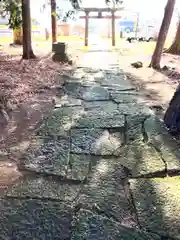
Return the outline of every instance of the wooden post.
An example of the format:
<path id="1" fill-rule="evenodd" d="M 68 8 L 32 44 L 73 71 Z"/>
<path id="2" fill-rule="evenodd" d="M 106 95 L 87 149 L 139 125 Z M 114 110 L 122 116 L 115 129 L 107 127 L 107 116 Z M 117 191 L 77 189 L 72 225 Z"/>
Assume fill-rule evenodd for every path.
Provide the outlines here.
<path id="1" fill-rule="evenodd" d="M 136 26 L 135 37 L 136 39 L 138 34 L 139 20 L 139 13 L 137 13 L 137 19 Z"/>
<path id="2" fill-rule="evenodd" d="M 85 21 L 85 46 L 88 46 L 88 32 L 89 18 L 89 12 L 86 11 L 85 14 L 86 14 Z"/>
<path id="3" fill-rule="evenodd" d="M 112 10 L 112 46 L 115 46 L 115 12 L 116 11 Z"/>
<path id="4" fill-rule="evenodd" d="M 56 14 L 56 0 L 51 0 L 51 19 L 52 35 L 52 41 L 54 44 L 57 40 L 57 29 Z"/>
<path id="5" fill-rule="evenodd" d="M 109 19 L 107 19 L 108 23 L 108 38 L 112 37 L 111 36 L 111 32 L 110 34 L 111 30 L 111 20 Z"/>

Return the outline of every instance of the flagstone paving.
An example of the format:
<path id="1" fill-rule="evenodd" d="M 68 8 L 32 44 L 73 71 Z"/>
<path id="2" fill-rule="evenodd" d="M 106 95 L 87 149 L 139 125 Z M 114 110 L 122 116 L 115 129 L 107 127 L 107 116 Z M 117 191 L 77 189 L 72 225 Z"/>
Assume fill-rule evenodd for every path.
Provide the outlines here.
<path id="1" fill-rule="evenodd" d="M 101 60 L 100 68 L 83 66 L 77 68 L 72 76 L 64 75 L 59 76 L 64 83 L 57 94 L 56 104 L 48 116 L 43 119 L 27 151 L 21 160 L 20 168 L 25 173 L 25 177 L 7 190 L 6 196 L 0 199 L 0 207 L 1 211 L 0 218 L 0 239 L 26 239 L 95 240 L 121 240 L 145 240 L 180 239 L 180 178 L 176 175 L 180 174 L 180 153 L 175 143 L 168 134 L 162 123 L 144 103 L 142 94 L 136 91 L 134 87 L 120 68 L 116 65 L 103 67 L 101 63 L 106 53 Z M 116 64 L 116 58 L 112 59 Z M 92 61 L 89 56 L 88 61 Z"/>

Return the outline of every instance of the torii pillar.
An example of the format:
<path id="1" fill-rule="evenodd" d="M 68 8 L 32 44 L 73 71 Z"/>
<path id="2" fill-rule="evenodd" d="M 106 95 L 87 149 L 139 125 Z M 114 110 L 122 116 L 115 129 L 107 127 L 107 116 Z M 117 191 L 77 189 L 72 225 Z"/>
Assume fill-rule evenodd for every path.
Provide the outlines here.
<path id="1" fill-rule="evenodd" d="M 86 14 L 85 19 L 85 46 L 88 46 L 88 31 L 89 25 L 88 27 L 89 23 L 89 12 L 87 11 L 84 13 Z"/>
<path id="2" fill-rule="evenodd" d="M 113 9 L 111 13 L 112 13 L 112 46 L 115 46 L 115 12 Z"/>

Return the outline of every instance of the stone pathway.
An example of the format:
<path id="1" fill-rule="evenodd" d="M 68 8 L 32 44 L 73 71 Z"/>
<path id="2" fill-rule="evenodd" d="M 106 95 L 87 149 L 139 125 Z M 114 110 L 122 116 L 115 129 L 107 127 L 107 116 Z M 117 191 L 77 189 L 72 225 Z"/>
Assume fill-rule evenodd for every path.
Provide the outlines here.
<path id="1" fill-rule="evenodd" d="M 112 55 L 103 53 L 99 55 L 99 70 L 93 66 L 94 53 L 87 53 L 90 68 L 85 66 L 78 67 L 72 76 L 60 75 L 59 77 L 64 86 L 57 86 L 58 91 L 55 106 L 43 121 L 38 129 L 29 149 L 21 160 L 21 169 L 26 173 L 24 178 L 7 191 L 5 197 L 0 199 L 0 207 L 1 211 L 0 218 L 0 239 L 30 239 L 91 240 L 102 240 L 106 239 L 119 240 L 143 240 L 180 239 L 180 177 L 178 177 L 180 170 L 179 152 L 175 143 L 170 138 L 162 124 L 144 103 L 142 94 L 136 91 L 123 72 L 116 64 L 118 60 Z M 109 63 L 104 66 L 102 61 Z"/>

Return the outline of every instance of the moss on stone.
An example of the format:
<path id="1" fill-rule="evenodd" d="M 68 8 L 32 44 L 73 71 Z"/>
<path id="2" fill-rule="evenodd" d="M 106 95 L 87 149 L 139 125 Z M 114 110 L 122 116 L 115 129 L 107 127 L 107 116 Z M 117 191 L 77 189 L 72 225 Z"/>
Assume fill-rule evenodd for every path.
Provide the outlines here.
<path id="1" fill-rule="evenodd" d="M 165 166 L 162 159 L 161 159 L 159 155 L 153 147 L 149 146 L 141 141 L 135 141 L 121 148 L 121 154 L 119 158 L 119 162 L 130 170 L 132 176 L 134 177 L 146 175 L 151 175 L 156 173 L 159 172 L 165 171 Z"/>
<path id="2" fill-rule="evenodd" d="M 73 211 L 71 207 L 63 203 L 48 202 L 44 202 L 36 200 L 28 200 L 6 199 L 0 199 L 0 207 L 1 211 L 0 218 L 1 226 L 0 235 L 0 239 L 36 239 L 41 240 L 48 239 L 50 240 L 59 239 L 59 235 L 62 240 L 70 239 L 71 235 L 71 224 L 73 217 Z"/>
<path id="3" fill-rule="evenodd" d="M 47 135 L 54 136 L 67 136 L 68 134 L 68 132 L 71 128 L 73 124 L 73 119 L 79 117 L 83 111 L 84 110 L 80 107 L 59 107 L 61 108 L 56 108 L 52 113 L 52 114 L 47 117 L 42 123 L 40 127 L 37 131 L 37 134 L 40 136 L 49 136 Z"/>
<path id="4" fill-rule="evenodd" d="M 110 113 L 106 112 L 101 112 L 97 110 L 95 111 L 89 111 L 85 112 L 84 116 L 83 116 L 78 119 L 77 120 L 74 125 L 75 126 L 79 128 L 91 128 L 89 129 L 96 128 L 102 128 L 106 129 L 113 128 L 111 129 L 118 128 L 122 128 L 122 132 L 123 131 L 125 119 L 123 115 L 119 114 L 119 113 L 117 110 L 113 112 Z"/>
<path id="5" fill-rule="evenodd" d="M 80 154 L 101 155 L 117 155 L 119 149 L 122 145 L 124 140 L 122 134 L 118 137 L 114 136 L 116 135 L 111 135 L 107 130 L 99 129 L 75 129 L 71 131 L 71 152 L 73 153 Z"/>
<path id="6" fill-rule="evenodd" d="M 133 207 L 130 202 L 130 197 L 129 192 L 125 190 L 123 183 L 122 178 L 124 178 L 124 168 L 119 164 L 117 159 L 111 158 L 105 159 L 101 158 L 93 168 L 89 176 L 89 180 L 87 185 L 85 185 L 81 192 L 80 198 L 79 198 L 78 202 L 82 204 L 84 209 L 96 209 L 94 210 L 100 213 L 103 213 L 110 218 L 118 219 L 119 222 L 124 223 L 128 222 L 129 226 L 136 226 L 137 224 L 133 213 L 132 212 Z"/>
<path id="7" fill-rule="evenodd" d="M 105 216 L 97 215 L 89 211 L 87 211 L 81 210 L 73 221 L 74 227 L 73 226 L 72 240 L 95 240 L 93 239 L 101 240 L 110 239 L 117 240 L 121 239 L 122 240 L 160 240 L 160 237 L 159 237 L 154 234 L 150 234 L 142 231 L 138 231 L 137 229 L 128 228 L 124 227 L 110 219 L 106 218 Z"/>
<path id="8" fill-rule="evenodd" d="M 12 188 L 8 190 L 7 195 L 7 196 L 11 197 L 26 198 L 31 198 L 46 199 L 50 201 L 53 200 L 57 200 L 66 202 L 68 201 L 73 202 L 73 201 L 77 196 L 80 190 L 80 186 L 57 182 L 49 179 L 45 179 L 41 177 L 39 178 L 31 179 L 31 178 L 24 180 L 21 181 L 15 184 Z"/>
<path id="9" fill-rule="evenodd" d="M 180 187 L 179 183 L 180 181 L 180 177 L 171 177 L 173 178 L 167 177 L 169 178 L 140 179 L 130 180 L 130 184 L 137 211 L 139 221 L 142 227 L 157 233 L 164 235 L 173 237 L 176 239 L 180 239 L 180 205 L 179 201 L 180 197 Z"/>
<path id="10" fill-rule="evenodd" d="M 31 170 L 32 171 L 52 174 L 64 176 L 66 175 L 67 167 L 68 165 L 70 144 L 68 138 L 59 138 L 58 141 L 54 139 L 55 140 L 47 138 L 43 139 L 38 139 L 34 140 L 30 146 L 23 159 L 25 169 Z"/>

